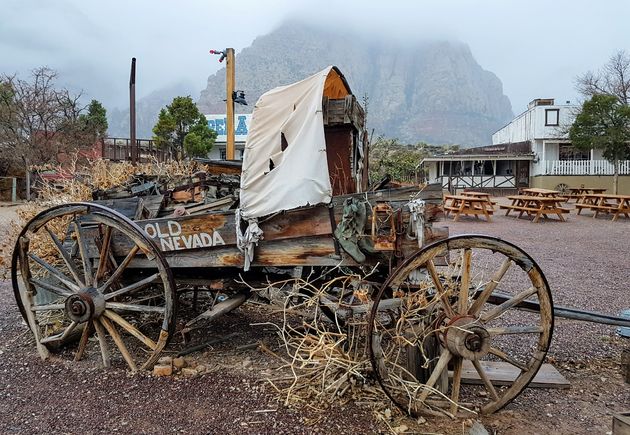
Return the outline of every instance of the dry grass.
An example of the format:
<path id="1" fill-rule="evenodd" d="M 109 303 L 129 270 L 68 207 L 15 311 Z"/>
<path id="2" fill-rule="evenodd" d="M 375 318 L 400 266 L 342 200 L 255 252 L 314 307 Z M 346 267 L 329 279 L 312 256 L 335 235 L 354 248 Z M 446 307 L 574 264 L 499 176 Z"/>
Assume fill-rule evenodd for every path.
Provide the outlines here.
<path id="1" fill-rule="evenodd" d="M 11 222 L 9 229 L 0 243 L 0 269 L 6 277 L 10 264 L 14 245 L 21 230 L 36 214 L 52 206 L 71 202 L 91 200 L 93 190 L 104 190 L 127 184 L 132 180 L 134 175 L 139 174 L 156 177 L 161 181 L 167 184 L 192 175 L 197 172 L 204 169 L 203 165 L 193 162 L 170 162 L 164 163 L 156 162 L 140 164 L 134 167 L 130 162 L 112 162 L 99 159 L 90 162 L 85 166 L 78 166 L 75 161 L 63 168 L 43 167 L 37 167 L 36 170 L 53 170 L 67 178 L 52 181 L 42 180 L 37 186 L 37 194 L 36 199 L 18 207 L 16 211 L 18 218 Z M 57 264 L 57 253 L 53 243 L 46 233 L 42 232 L 31 237 L 31 245 L 33 252 L 51 264 Z M 66 223 L 61 221 L 51 229 L 61 239 L 65 238 Z"/>
<path id="2" fill-rule="evenodd" d="M 267 379 L 287 406 L 306 407 L 322 410 L 350 402 L 359 402 L 380 410 L 388 401 L 381 389 L 375 384 L 368 355 L 366 337 L 367 324 L 365 312 L 346 316 L 343 321 L 335 315 L 328 317 L 322 310 L 322 301 L 326 301 L 325 305 L 334 304 L 339 312 L 351 313 L 352 306 L 363 305 L 367 300 L 367 292 L 361 284 L 364 277 L 357 275 L 346 275 L 329 280 L 323 284 L 300 278 L 271 283 L 261 288 L 249 288 L 260 295 L 275 302 L 275 308 L 281 315 L 282 321 L 277 323 L 267 323 L 277 329 L 284 351 L 282 355 L 262 349 L 284 363 L 278 369 L 278 376 Z"/>

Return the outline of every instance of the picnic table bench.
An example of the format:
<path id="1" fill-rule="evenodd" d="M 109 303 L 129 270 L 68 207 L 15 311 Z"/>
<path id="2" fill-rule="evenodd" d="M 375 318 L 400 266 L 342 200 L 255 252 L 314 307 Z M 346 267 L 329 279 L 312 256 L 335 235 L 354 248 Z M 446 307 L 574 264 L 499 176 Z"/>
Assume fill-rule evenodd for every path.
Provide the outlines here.
<path id="1" fill-rule="evenodd" d="M 569 188 L 567 196 L 568 197 L 567 201 L 571 199 L 575 199 L 579 202 L 583 195 L 592 194 L 602 194 L 608 189 L 604 188 L 580 187 L 576 188 Z"/>
<path id="2" fill-rule="evenodd" d="M 564 197 L 525 195 L 513 195 L 506 197 L 513 202 L 509 205 L 501 205 L 500 209 L 506 209 L 506 217 L 512 211 L 519 211 L 518 219 L 526 212 L 529 216 L 534 215 L 533 222 L 538 222 L 541 217 L 549 218 L 549 214 L 556 214 L 560 221 L 564 221 L 563 214 L 571 211 L 561 206 L 565 199 Z"/>
<path id="3" fill-rule="evenodd" d="M 619 195 L 598 193 L 600 194 L 592 193 L 594 194 L 583 194 L 575 205 L 578 211 L 577 214 L 580 215 L 583 209 L 589 209 L 595 212 L 592 218 L 596 218 L 600 212 L 609 213 L 613 213 L 612 221 L 616 221 L 619 215 L 623 215 L 627 218 L 630 218 L 630 195 Z"/>
<path id="4" fill-rule="evenodd" d="M 461 193 L 461 195 L 470 196 L 478 198 L 482 198 L 486 200 L 490 205 L 493 211 L 495 209 L 494 206 L 498 203 L 495 201 L 491 200 L 491 196 L 490 194 L 486 192 L 469 191 L 465 191 Z"/>
<path id="5" fill-rule="evenodd" d="M 457 221 L 461 215 L 473 215 L 478 218 L 481 215 L 485 215 L 487 222 L 491 221 L 490 215 L 492 215 L 494 211 L 491 202 L 484 197 L 479 197 L 467 195 L 444 195 L 444 211 L 446 218 L 452 211 L 454 215 L 453 221 Z"/>
<path id="6" fill-rule="evenodd" d="M 553 197 L 562 199 L 564 202 L 566 199 L 566 197 L 561 196 L 561 192 L 556 190 L 547 189 L 541 188 L 524 188 L 519 190 L 522 195 L 538 196 L 547 197 Z"/>

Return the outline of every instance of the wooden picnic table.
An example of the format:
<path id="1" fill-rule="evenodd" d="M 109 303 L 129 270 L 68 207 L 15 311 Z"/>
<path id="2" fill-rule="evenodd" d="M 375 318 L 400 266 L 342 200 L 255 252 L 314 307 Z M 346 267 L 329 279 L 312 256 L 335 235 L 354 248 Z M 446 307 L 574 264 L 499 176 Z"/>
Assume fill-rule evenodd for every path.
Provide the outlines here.
<path id="1" fill-rule="evenodd" d="M 620 195 L 597 193 L 591 194 L 583 194 L 575 205 L 578 211 L 578 216 L 584 208 L 594 211 L 593 218 L 596 218 L 600 212 L 609 213 L 613 213 L 612 221 L 616 221 L 619 215 L 623 215 L 627 218 L 630 218 L 630 195 Z"/>
<path id="2" fill-rule="evenodd" d="M 502 205 L 499 207 L 506 210 L 506 217 L 512 211 L 519 211 L 518 219 L 525 213 L 529 216 L 534 215 L 533 222 L 538 222 L 541 217 L 549 218 L 549 214 L 556 214 L 561 222 L 566 220 L 561 216 L 565 213 L 569 213 L 569 209 L 563 208 L 561 204 L 565 201 L 564 197 L 525 195 L 513 195 L 506 197 L 513 202 L 509 205 Z"/>
<path id="3" fill-rule="evenodd" d="M 558 190 L 553 190 L 541 188 L 524 188 L 520 191 L 524 194 L 522 195 L 538 196 L 551 197 L 555 197 L 559 196 L 561 192 L 557 191 Z"/>
<path id="4" fill-rule="evenodd" d="M 444 195 L 444 207 L 445 216 L 448 216 L 450 212 L 454 212 L 454 221 L 457 221 L 461 215 L 473 215 L 478 218 L 481 215 L 485 215 L 487 222 L 491 221 L 490 217 L 493 213 L 492 203 L 484 197 L 480 197 L 463 195 Z"/>
<path id="5" fill-rule="evenodd" d="M 602 194 L 608 189 L 604 188 L 580 187 L 577 188 L 568 188 L 569 192 L 567 196 L 568 197 L 567 202 L 569 199 L 576 198 L 578 203 L 584 194 Z"/>
<path id="6" fill-rule="evenodd" d="M 489 193 L 485 192 L 468 191 L 464 191 L 460 195 L 470 196 L 478 198 L 482 198 L 487 200 L 493 210 L 494 210 L 494 205 L 496 205 L 496 202 L 491 200 L 491 196 Z"/>
<path id="7" fill-rule="evenodd" d="M 570 188 L 568 189 L 570 193 L 570 194 L 580 196 L 584 194 L 602 194 L 608 189 L 604 188 L 596 188 L 584 187 L 581 187 L 577 188 Z"/>

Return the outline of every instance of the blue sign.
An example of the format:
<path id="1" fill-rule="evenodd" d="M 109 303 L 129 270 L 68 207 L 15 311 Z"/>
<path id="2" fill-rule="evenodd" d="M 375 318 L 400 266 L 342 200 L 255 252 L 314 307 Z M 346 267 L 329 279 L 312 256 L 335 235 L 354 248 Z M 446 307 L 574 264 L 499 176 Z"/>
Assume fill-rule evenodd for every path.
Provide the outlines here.
<path id="1" fill-rule="evenodd" d="M 226 115 L 205 115 L 208 123 L 208 127 L 217 133 L 217 142 L 226 142 L 227 140 L 226 132 L 227 124 L 227 119 Z M 251 120 L 251 114 L 237 114 L 235 117 L 234 127 L 235 125 L 235 140 L 241 142 L 245 141 L 249 132 L 249 127 Z"/>

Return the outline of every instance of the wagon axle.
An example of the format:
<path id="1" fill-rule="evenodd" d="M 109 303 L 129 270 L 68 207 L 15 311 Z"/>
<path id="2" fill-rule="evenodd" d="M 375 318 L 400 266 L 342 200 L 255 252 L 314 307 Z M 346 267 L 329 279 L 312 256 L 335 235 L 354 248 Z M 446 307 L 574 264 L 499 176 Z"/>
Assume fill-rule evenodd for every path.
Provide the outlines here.
<path id="1" fill-rule="evenodd" d="M 105 298 L 97 289 L 90 287 L 84 289 L 78 293 L 68 296 L 64 304 L 66 315 L 73 321 L 77 323 L 84 323 L 91 319 L 95 319 L 101 316 L 105 309 Z"/>
<path id="2" fill-rule="evenodd" d="M 476 324 L 477 319 L 470 317 L 460 317 L 450 322 L 444 335 L 446 346 L 453 355 L 473 360 L 477 360 L 486 355 L 490 349 L 491 341 L 490 335 L 485 327 L 480 324 Z"/>

